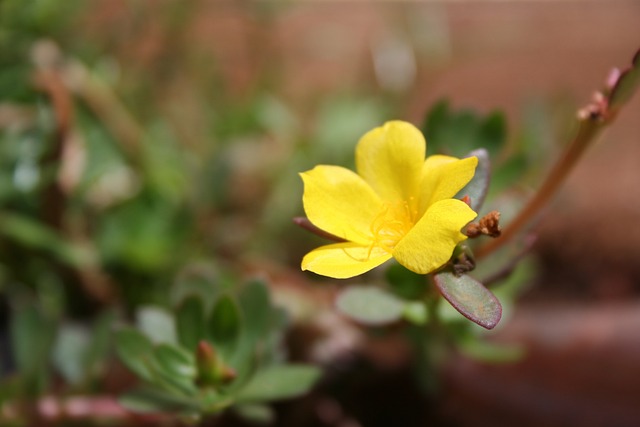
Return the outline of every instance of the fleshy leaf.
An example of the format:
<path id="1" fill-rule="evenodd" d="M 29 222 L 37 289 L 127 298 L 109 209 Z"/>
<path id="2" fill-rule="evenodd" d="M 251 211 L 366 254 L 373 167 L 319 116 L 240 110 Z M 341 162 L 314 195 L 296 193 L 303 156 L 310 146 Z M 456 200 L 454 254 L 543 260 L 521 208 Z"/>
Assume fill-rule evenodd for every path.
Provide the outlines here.
<path id="1" fill-rule="evenodd" d="M 434 275 L 434 281 L 436 286 L 444 298 L 458 311 L 465 317 L 477 324 L 487 329 L 491 329 L 495 327 L 501 318 L 502 312 L 502 306 L 495 296 L 479 282 L 467 275 L 463 275 L 457 276 L 450 272 L 445 271 Z"/>
<path id="2" fill-rule="evenodd" d="M 89 346 L 91 337 L 87 328 L 76 324 L 64 324 L 58 331 L 55 345 L 52 354 L 54 365 L 67 382 L 71 384 L 79 384 L 86 374 L 85 367 L 83 362 L 86 356 Z"/>
<path id="3" fill-rule="evenodd" d="M 506 123 L 503 112 L 495 111 L 484 117 L 471 110 L 466 109 L 454 110 L 450 108 L 449 102 L 445 99 L 436 103 L 427 114 L 422 129 L 426 137 L 429 153 L 438 153 L 451 155 L 459 157 L 475 148 L 482 147 L 487 149 L 491 156 L 496 156 L 502 151 L 506 141 Z"/>
<path id="4" fill-rule="evenodd" d="M 30 305 L 25 307 L 21 307 L 12 314 L 11 321 L 11 344 L 18 369 L 28 388 L 33 392 L 41 392 L 47 383 L 49 374 L 47 360 L 51 352 L 51 348 L 54 342 L 57 327 L 56 323 L 49 318 L 36 306 Z"/>
<path id="5" fill-rule="evenodd" d="M 424 275 L 417 274 L 411 271 L 399 264 L 393 262 L 385 272 L 386 280 L 394 293 L 404 299 L 419 299 L 424 293 L 427 286 L 427 282 Z"/>
<path id="6" fill-rule="evenodd" d="M 455 197 L 459 199 L 465 196 L 469 196 L 471 200 L 471 207 L 474 211 L 479 212 L 487 195 L 491 178 L 491 168 L 488 150 L 481 148 L 481 149 L 473 150 L 467 157 L 477 156 L 478 162 L 474 176 L 470 182 L 461 190 L 458 193 Z"/>
<path id="7" fill-rule="evenodd" d="M 630 100 L 640 84 L 640 51 L 638 51 L 635 56 L 631 67 L 622 72 L 609 97 L 609 108 L 614 109 L 619 107 L 623 104 Z"/>
<path id="8" fill-rule="evenodd" d="M 246 316 L 245 320 L 244 329 L 245 334 L 249 335 L 252 341 L 262 337 L 267 333 L 271 325 L 271 306 L 269 292 L 265 283 L 259 280 L 253 280 L 245 285 L 239 296 L 239 304 L 243 312 Z"/>
<path id="9" fill-rule="evenodd" d="M 176 343 L 176 337 L 175 323 L 171 313 L 161 308 L 153 306 L 145 306 L 138 309 L 136 313 L 136 322 L 138 329 L 144 333 L 153 343 Z"/>
<path id="10" fill-rule="evenodd" d="M 291 398 L 299 396 L 307 392 L 319 378 L 321 372 L 317 367 L 309 365 L 279 365 L 266 368 L 255 375 L 245 387 L 240 390 L 236 396 L 236 402 L 255 402 L 277 400 Z"/>
<path id="11" fill-rule="evenodd" d="M 210 318 L 208 324 L 208 333 L 215 347 L 221 351 L 225 357 L 229 356 L 235 347 L 241 330 L 241 317 L 239 309 L 235 301 L 229 295 L 222 295 L 215 304 Z"/>
<path id="12" fill-rule="evenodd" d="M 176 313 L 176 327 L 179 341 L 183 346 L 194 352 L 199 342 L 204 336 L 204 305 L 202 299 L 196 296 L 191 296 L 184 300 L 179 307 Z"/>
<path id="13" fill-rule="evenodd" d="M 133 372 L 142 378 L 149 380 L 152 376 L 148 366 L 148 363 L 153 353 L 153 345 L 149 339 L 137 330 L 129 328 L 118 330 L 115 336 L 115 342 L 118 355 L 124 364 Z"/>
<path id="14" fill-rule="evenodd" d="M 141 388 L 125 394 L 118 399 L 119 403 L 124 407 L 132 411 L 140 413 L 178 412 L 192 410 L 198 410 L 199 406 L 197 401 L 183 398 L 157 389 Z"/>
<path id="15" fill-rule="evenodd" d="M 154 350 L 154 356 L 164 370 L 175 376 L 190 378 L 195 378 L 196 372 L 195 362 L 192 355 L 179 347 L 167 344 L 161 344 Z"/>
<path id="16" fill-rule="evenodd" d="M 351 318 L 364 324 L 371 325 L 382 325 L 391 323 L 401 319 L 405 308 L 405 303 L 393 295 L 378 288 L 366 286 L 351 286 L 340 293 L 337 299 L 336 305 L 339 311 Z"/>
<path id="17" fill-rule="evenodd" d="M 275 414 L 273 410 L 270 406 L 262 404 L 244 404 L 234 407 L 234 411 L 242 418 L 253 424 L 266 425 L 272 424 L 275 419 Z"/>

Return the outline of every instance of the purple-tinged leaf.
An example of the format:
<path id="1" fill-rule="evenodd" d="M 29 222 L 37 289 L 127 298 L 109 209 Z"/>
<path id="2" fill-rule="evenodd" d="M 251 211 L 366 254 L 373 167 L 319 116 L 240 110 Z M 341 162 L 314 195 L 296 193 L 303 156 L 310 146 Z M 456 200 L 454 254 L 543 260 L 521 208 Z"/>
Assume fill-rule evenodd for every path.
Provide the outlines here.
<path id="1" fill-rule="evenodd" d="M 478 158 L 478 164 L 473 178 L 463 189 L 458 192 L 456 198 L 461 198 L 468 195 L 471 200 L 470 207 L 477 212 L 481 209 L 487 194 L 491 178 L 491 168 L 488 150 L 481 148 L 471 151 L 467 157 L 472 157 L 474 156 Z"/>
<path id="2" fill-rule="evenodd" d="M 630 99 L 640 85 L 640 49 L 634 57 L 632 62 L 632 66 L 621 72 L 609 96 L 609 107 L 614 109 L 619 107 Z"/>
<path id="3" fill-rule="evenodd" d="M 494 294 L 484 287 L 481 283 L 467 275 L 463 275 L 457 276 L 450 272 L 446 271 L 434 275 L 434 281 L 437 288 L 444 298 L 458 311 L 465 317 L 477 324 L 487 329 L 492 329 L 496 326 L 500 319 L 502 314 L 502 306 Z"/>

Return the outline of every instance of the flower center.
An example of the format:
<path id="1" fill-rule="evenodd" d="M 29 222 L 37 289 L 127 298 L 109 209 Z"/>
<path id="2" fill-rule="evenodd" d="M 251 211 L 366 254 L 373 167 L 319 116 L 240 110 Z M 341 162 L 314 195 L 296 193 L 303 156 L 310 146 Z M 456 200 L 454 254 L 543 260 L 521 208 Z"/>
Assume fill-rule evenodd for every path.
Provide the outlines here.
<path id="1" fill-rule="evenodd" d="M 392 252 L 397 243 L 412 229 L 416 221 L 418 212 L 414 197 L 406 201 L 400 201 L 391 203 L 385 202 L 380 212 L 373 221 L 370 227 L 372 237 L 372 241 L 369 253 L 376 247 L 380 247 L 388 252 Z"/>

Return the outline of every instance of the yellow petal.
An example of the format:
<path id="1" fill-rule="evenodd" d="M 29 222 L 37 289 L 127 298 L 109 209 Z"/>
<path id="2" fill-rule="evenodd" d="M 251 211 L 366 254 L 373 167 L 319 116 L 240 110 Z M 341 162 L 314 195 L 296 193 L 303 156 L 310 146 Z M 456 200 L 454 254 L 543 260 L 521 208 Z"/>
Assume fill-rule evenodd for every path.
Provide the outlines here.
<path id="1" fill-rule="evenodd" d="M 303 203 L 305 212 L 309 220 L 316 226 L 325 231 L 349 241 L 358 242 L 367 246 L 371 240 L 371 224 L 381 209 L 381 202 L 373 190 L 362 178 L 352 171 L 341 167 L 321 165 L 311 170 L 300 174 L 304 183 Z"/>
<path id="2" fill-rule="evenodd" d="M 420 186 L 420 192 L 419 215 L 423 213 L 435 202 L 453 197 L 460 190 L 473 178 L 478 161 L 477 157 L 472 157 L 461 159 L 453 157 L 441 155 L 434 155 L 427 158 L 424 164 L 422 172 L 422 178 Z"/>
<path id="3" fill-rule="evenodd" d="M 347 242 L 328 245 L 320 247 L 310 252 L 303 258 L 301 266 L 302 270 L 308 270 L 321 275 L 339 279 L 350 278 L 364 273 L 380 265 L 391 258 L 391 254 L 379 248 L 370 249 L 369 247 L 360 245 L 353 243 Z"/>
<path id="4" fill-rule="evenodd" d="M 407 200 L 417 194 L 425 156 L 426 143 L 422 134 L 417 128 L 409 123 L 400 121 L 391 121 L 366 133 L 360 140 L 356 149 L 356 163 L 358 174 L 365 179 L 383 200 L 394 202 L 400 200 Z"/>
<path id="5" fill-rule="evenodd" d="M 459 230 L 478 215 L 465 203 L 456 199 L 446 199 L 437 202 L 430 206 L 418 223 L 400 240 L 394 249 L 393 255 L 398 262 L 410 270 L 420 274 L 427 274 L 444 265 L 450 258 L 456 245 L 467 237 Z"/>

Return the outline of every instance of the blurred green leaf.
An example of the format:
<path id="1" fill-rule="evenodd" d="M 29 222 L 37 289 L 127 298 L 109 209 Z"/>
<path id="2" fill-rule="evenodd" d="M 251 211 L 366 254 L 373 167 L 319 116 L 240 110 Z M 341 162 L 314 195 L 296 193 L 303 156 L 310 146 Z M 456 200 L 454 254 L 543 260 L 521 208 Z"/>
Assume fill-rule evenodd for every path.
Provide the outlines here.
<path id="1" fill-rule="evenodd" d="M 241 330 L 241 317 L 239 309 L 236 303 L 232 297 L 228 295 L 223 295 L 218 299 L 213 308 L 208 324 L 208 333 L 212 342 L 218 351 L 222 353 L 226 360 L 232 353 L 237 343 Z"/>
<path id="2" fill-rule="evenodd" d="M 193 354 L 189 353 L 182 349 L 176 346 L 168 344 L 160 344 L 155 348 L 154 353 L 155 358 L 159 363 L 163 369 L 172 375 L 194 379 L 196 374 L 195 360 Z"/>
<path id="3" fill-rule="evenodd" d="M 95 255 L 86 247 L 81 247 L 70 243 L 53 230 L 38 221 L 25 216 L 18 215 L 6 212 L 0 212 L 0 233 L 5 237 L 10 239 L 31 249 L 41 250 L 45 251 L 54 256 L 61 261 L 74 266 L 83 266 L 95 262 Z"/>
<path id="4" fill-rule="evenodd" d="M 452 111 L 446 99 L 436 103 L 426 115 L 422 130 L 426 138 L 428 150 L 431 154 L 438 153 L 462 157 L 467 153 L 475 149 L 484 148 L 488 151 L 490 157 L 498 156 L 506 143 L 506 126 L 504 115 L 500 112 L 494 111 L 484 118 L 471 110 Z"/>
<path id="5" fill-rule="evenodd" d="M 138 328 L 154 343 L 176 343 L 176 329 L 174 320 L 171 314 L 167 311 L 158 307 L 152 306 L 139 307 L 136 313 L 136 323 Z"/>
<path id="6" fill-rule="evenodd" d="M 102 216 L 97 237 L 98 245 L 107 263 L 126 266 L 139 271 L 156 271 L 166 269 L 180 261 L 180 247 L 188 222 L 180 217 L 181 211 L 168 201 L 150 193 L 145 193 L 117 207 Z"/>
<path id="7" fill-rule="evenodd" d="M 236 401 L 241 403 L 267 401 L 285 399 L 296 397 L 306 393 L 320 377 L 321 371 L 316 367 L 309 365 L 280 365 L 266 368 L 258 372 L 245 387 L 240 390 L 236 396 Z"/>
<path id="8" fill-rule="evenodd" d="M 403 314 L 403 317 L 407 320 L 417 325 L 423 325 L 427 323 L 429 316 L 425 304 L 421 301 L 415 301 L 406 304 Z"/>
<path id="9" fill-rule="evenodd" d="M 243 315 L 243 322 L 242 329 L 239 340 L 232 357 L 228 362 L 237 369 L 239 376 L 238 381 L 241 382 L 251 370 L 251 366 L 255 361 L 258 350 L 263 351 L 265 350 L 263 346 L 259 346 L 259 342 L 268 338 L 270 329 L 274 326 L 273 317 L 274 317 L 268 289 L 265 283 L 259 280 L 252 280 L 244 285 L 238 297 L 239 307 Z"/>
<path id="10" fill-rule="evenodd" d="M 142 388 L 127 393 L 119 398 L 119 403 L 124 407 L 132 411 L 142 413 L 160 413 L 189 411 L 198 411 L 200 408 L 198 401 L 184 398 L 155 388 Z"/>
<path id="11" fill-rule="evenodd" d="M 109 352 L 112 328 L 116 315 L 114 310 L 108 310 L 101 313 L 96 320 L 92 329 L 91 338 L 84 360 L 84 365 L 86 368 L 86 373 L 91 377 L 98 377 L 103 369 Z"/>
<path id="12" fill-rule="evenodd" d="M 268 289 L 265 283 L 259 280 L 252 280 L 245 285 L 238 296 L 239 305 L 244 315 L 243 334 L 253 343 L 258 339 L 265 336 L 271 325 L 271 303 Z"/>
<path id="13" fill-rule="evenodd" d="M 197 392 L 197 388 L 194 382 L 196 371 L 194 356 L 176 346 L 164 343 L 158 345 L 154 350 L 151 364 L 153 377 L 152 382 L 165 389 L 170 390 L 177 394 L 191 396 L 195 396 Z"/>
<path id="14" fill-rule="evenodd" d="M 205 312 L 211 309 L 221 289 L 221 278 L 217 268 L 210 261 L 197 261 L 187 264 L 177 276 L 171 290 L 171 300 L 174 305 L 178 305 L 183 301 L 192 296 L 196 296 L 200 298 L 204 306 Z"/>
<path id="15" fill-rule="evenodd" d="M 397 263 L 391 263 L 385 273 L 386 280 L 393 292 L 402 298 L 411 300 L 412 299 L 418 299 L 423 296 L 427 288 L 427 282 L 424 275 L 417 274 Z"/>
<path id="16" fill-rule="evenodd" d="M 520 153 L 512 156 L 501 165 L 493 170 L 491 179 L 490 194 L 493 195 L 501 192 L 517 183 L 521 178 L 529 166 L 529 161 L 526 154 Z"/>
<path id="17" fill-rule="evenodd" d="M 273 410 L 270 406 L 261 404 L 242 404 L 234 407 L 234 411 L 242 418 L 252 423 L 259 424 L 272 424 L 275 420 L 275 414 Z"/>
<path id="18" fill-rule="evenodd" d="M 374 99 L 368 99 L 348 97 L 335 97 L 327 100 L 322 106 L 316 117 L 316 125 L 314 151 L 314 158 L 320 162 L 334 164 L 344 164 L 346 159 L 352 158 L 355 145 L 362 135 L 382 122 L 384 117 L 384 105 Z"/>
<path id="19" fill-rule="evenodd" d="M 176 312 L 176 325 L 179 342 L 185 347 L 194 352 L 200 340 L 204 338 L 205 334 L 205 320 L 204 305 L 202 299 L 197 296 L 190 296 L 181 303 Z"/>
<path id="20" fill-rule="evenodd" d="M 389 293 L 376 287 L 364 286 L 350 286 L 341 292 L 336 301 L 336 306 L 340 312 L 359 322 L 369 325 L 382 325 L 394 322 L 401 319 L 405 307 L 405 303 Z"/>
<path id="21" fill-rule="evenodd" d="M 86 328 L 76 324 L 65 324 L 59 329 L 58 334 L 52 355 L 54 364 L 67 382 L 71 384 L 79 384 L 85 377 L 85 362 L 88 349 L 91 341 L 89 332 Z"/>
<path id="22" fill-rule="evenodd" d="M 153 345 L 149 339 L 137 330 L 130 328 L 125 328 L 116 332 L 115 337 L 115 342 L 117 353 L 121 360 L 129 369 L 140 377 L 147 380 L 151 380 L 153 378 L 149 365 L 152 359 L 154 350 Z"/>
<path id="23" fill-rule="evenodd" d="M 28 305 L 13 312 L 10 325 L 11 341 L 15 359 L 20 372 L 25 376 L 29 394 L 38 393 L 43 387 L 47 380 L 48 360 L 56 334 L 56 323 L 44 316 L 42 312 L 34 305 Z"/>
<path id="24" fill-rule="evenodd" d="M 494 295 L 479 282 L 469 276 L 465 275 L 456 276 L 452 272 L 444 271 L 434 275 L 434 281 L 437 288 L 444 298 L 457 310 L 464 316 L 475 323 L 485 328 L 490 329 L 496 326 L 500 319 L 502 314 L 502 308 L 500 303 Z"/>
<path id="25" fill-rule="evenodd" d="M 488 153 L 488 157 L 496 157 L 499 155 L 507 141 L 507 133 L 506 120 L 504 114 L 498 111 L 493 111 L 480 122 L 478 132 L 478 138 L 479 142 L 477 148 L 482 148 L 486 149 Z"/>

